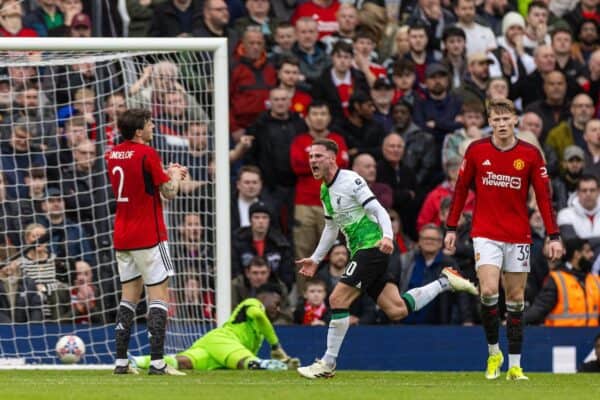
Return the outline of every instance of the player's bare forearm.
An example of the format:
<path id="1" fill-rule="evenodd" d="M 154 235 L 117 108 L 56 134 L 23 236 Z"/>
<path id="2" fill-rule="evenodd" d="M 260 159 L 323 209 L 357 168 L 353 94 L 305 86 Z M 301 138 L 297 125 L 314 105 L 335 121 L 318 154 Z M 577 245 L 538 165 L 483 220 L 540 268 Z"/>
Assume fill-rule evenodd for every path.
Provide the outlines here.
<path id="1" fill-rule="evenodd" d="M 170 200 L 176 197 L 177 194 L 179 190 L 179 185 L 180 179 L 177 177 L 172 177 L 169 181 L 161 185 L 160 186 L 160 191 L 163 197 Z"/>

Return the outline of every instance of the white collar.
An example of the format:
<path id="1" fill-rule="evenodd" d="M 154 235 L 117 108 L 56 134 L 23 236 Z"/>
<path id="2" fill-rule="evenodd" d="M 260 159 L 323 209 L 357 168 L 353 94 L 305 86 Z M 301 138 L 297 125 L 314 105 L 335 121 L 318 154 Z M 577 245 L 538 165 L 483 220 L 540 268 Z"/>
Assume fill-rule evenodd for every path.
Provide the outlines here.
<path id="1" fill-rule="evenodd" d="M 339 86 L 343 84 L 350 85 L 352 84 L 351 73 L 349 69 L 346 73 L 346 74 L 343 79 L 338 79 L 335 73 L 333 68 L 332 67 L 331 72 L 332 80 L 335 86 Z"/>

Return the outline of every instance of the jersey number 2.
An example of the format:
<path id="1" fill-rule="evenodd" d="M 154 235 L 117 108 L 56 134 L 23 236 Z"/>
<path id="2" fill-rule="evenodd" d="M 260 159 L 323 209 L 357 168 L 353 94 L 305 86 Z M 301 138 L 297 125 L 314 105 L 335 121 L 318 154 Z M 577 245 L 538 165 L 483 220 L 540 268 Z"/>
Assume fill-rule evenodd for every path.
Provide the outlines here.
<path id="1" fill-rule="evenodd" d="M 118 173 L 119 177 L 119 181 L 117 193 L 117 202 L 128 202 L 128 198 L 126 197 L 122 197 L 122 195 L 124 184 L 125 177 L 124 170 L 119 166 L 115 166 L 111 171 L 114 176 Z"/>

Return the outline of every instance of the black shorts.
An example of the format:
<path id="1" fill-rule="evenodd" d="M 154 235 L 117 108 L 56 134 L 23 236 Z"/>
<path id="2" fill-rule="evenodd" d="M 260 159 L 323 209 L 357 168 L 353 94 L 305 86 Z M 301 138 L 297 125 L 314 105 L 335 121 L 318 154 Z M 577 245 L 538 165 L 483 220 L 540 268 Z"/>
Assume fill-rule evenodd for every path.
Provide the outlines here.
<path id="1" fill-rule="evenodd" d="M 371 248 L 357 251 L 346 267 L 342 276 L 339 281 L 367 293 L 376 303 L 378 297 L 388 282 L 393 282 L 393 278 L 388 272 L 389 255 L 382 252 L 377 248 Z"/>

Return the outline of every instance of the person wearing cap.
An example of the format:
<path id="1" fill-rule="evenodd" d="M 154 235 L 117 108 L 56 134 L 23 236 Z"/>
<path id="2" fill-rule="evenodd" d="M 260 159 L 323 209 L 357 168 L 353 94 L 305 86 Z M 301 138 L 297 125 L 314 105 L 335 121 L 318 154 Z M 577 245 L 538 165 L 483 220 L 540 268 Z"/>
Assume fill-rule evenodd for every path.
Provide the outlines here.
<path id="1" fill-rule="evenodd" d="M 54 0 L 38 0 L 37 3 L 39 5 L 26 15 L 23 19 L 23 24 L 24 26 L 35 30 L 40 37 L 44 37 L 49 36 L 49 31 L 60 27 L 64 25 L 64 16 L 57 4 L 58 2 Z"/>
<path id="2" fill-rule="evenodd" d="M 458 19 L 456 26 L 462 28 L 466 35 L 467 55 L 484 52 L 497 48 L 496 39 L 492 30 L 488 27 L 476 22 L 476 4 L 475 0 L 457 0 L 454 4 L 454 11 Z"/>
<path id="3" fill-rule="evenodd" d="M 415 123 L 433 135 L 439 150 L 446 134 L 462 127 L 461 123 L 456 120 L 460 113 L 462 108 L 462 100 L 456 96 L 449 93 L 449 71 L 445 66 L 439 63 L 434 63 L 427 66 L 425 83 L 427 88 L 426 99 L 419 100 L 415 103 L 414 116 Z"/>
<path id="4" fill-rule="evenodd" d="M 521 78 L 535 71 L 536 67 L 533 57 L 525 52 L 523 45 L 523 41 L 525 26 L 525 20 L 519 13 L 512 11 L 505 14 L 502 20 L 502 36 L 497 38 L 498 49 L 493 52 L 496 59 L 494 66 L 491 71 L 491 76 L 504 76 L 510 79 L 511 83 L 517 82 Z"/>
<path id="5" fill-rule="evenodd" d="M 482 107 L 485 107 L 486 93 L 487 88 L 490 75 L 489 70 L 490 65 L 494 62 L 492 58 L 485 53 L 476 52 L 468 56 L 467 61 L 467 68 L 468 74 L 465 78 L 460 88 L 454 91 L 455 94 L 462 99 L 464 103 L 471 103 L 475 102 L 480 103 Z"/>
<path id="6" fill-rule="evenodd" d="M 571 205 L 577 190 L 578 180 L 583 176 L 585 153 L 579 146 L 571 145 L 564 149 L 561 166 L 562 170 L 561 174 L 552 180 L 553 200 L 556 205 L 556 209 L 561 209 Z"/>
<path id="7" fill-rule="evenodd" d="M 443 38 L 443 57 L 441 61 L 448 69 L 451 77 L 451 87 L 455 89 L 461 86 L 467 71 L 466 48 L 466 34 L 459 26 L 450 26 L 444 31 Z"/>
<path id="8" fill-rule="evenodd" d="M 563 153 L 568 146 L 576 145 L 583 149 L 587 146 L 584 137 L 584 132 L 587 122 L 592 119 L 594 112 L 594 104 L 591 98 L 587 94 L 583 93 L 574 97 L 570 106 L 570 112 L 571 118 L 562 121 L 548 132 L 545 144 L 552 148 L 556 155 L 560 159 L 564 159 Z M 564 172 L 564 167 L 560 169 Z"/>
<path id="9" fill-rule="evenodd" d="M 291 289 L 295 275 L 292 246 L 279 230 L 271 226 L 271 220 L 272 210 L 267 204 L 261 201 L 257 201 L 249 207 L 250 226 L 238 228 L 233 234 L 232 243 L 232 277 L 236 277 L 244 272 L 253 257 L 258 256 L 263 257 L 274 275 L 286 284 L 287 288 Z"/>
<path id="10" fill-rule="evenodd" d="M 394 123 L 393 121 L 391 107 L 392 109 L 392 101 L 394 96 L 395 90 L 394 84 L 386 77 L 379 78 L 375 81 L 371 90 L 371 95 L 375 107 L 374 120 L 382 126 L 385 134 L 389 133 L 393 128 Z"/>
<path id="11" fill-rule="evenodd" d="M 70 37 L 92 37 L 92 24 L 89 16 L 84 13 L 78 13 L 73 17 L 70 28 Z"/>
<path id="12" fill-rule="evenodd" d="M 349 103 L 349 114 L 347 118 L 340 123 L 336 124 L 334 130 L 342 133 L 348 146 L 348 154 L 352 157 L 360 153 L 368 153 L 372 155 L 376 158 L 380 158 L 380 146 L 383 140 L 385 133 L 383 126 L 374 120 L 375 105 L 371 97 L 368 92 L 354 92 L 350 98 Z"/>

